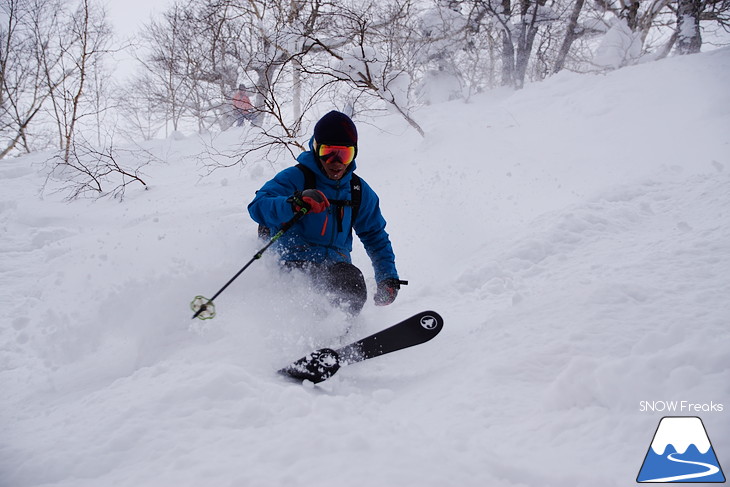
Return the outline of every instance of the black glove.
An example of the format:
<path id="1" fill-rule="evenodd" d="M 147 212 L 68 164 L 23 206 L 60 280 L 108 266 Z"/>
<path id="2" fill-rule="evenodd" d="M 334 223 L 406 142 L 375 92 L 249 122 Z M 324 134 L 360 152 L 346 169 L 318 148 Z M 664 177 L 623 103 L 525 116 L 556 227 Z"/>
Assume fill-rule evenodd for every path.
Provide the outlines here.
<path id="1" fill-rule="evenodd" d="M 286 200 L 292 205 L 293 212 L 299 212 L 302 208 L 306 208 L 309 212 L 318 213 L 325 211 L 326 208 L 330 206 L 330 203 L 326 197 L 321 191 L 314 189 L 307 189 L 303 191 L 295 193 Z"/>
<path id="2" fill-rule="evenodd" d="M 378 282 L 376 291 L 374 298 L 375 305 L 380 306 L 384 306 L 392 304 L 396 298 L 402 282 L 397 279 L 389 278 Z"/>

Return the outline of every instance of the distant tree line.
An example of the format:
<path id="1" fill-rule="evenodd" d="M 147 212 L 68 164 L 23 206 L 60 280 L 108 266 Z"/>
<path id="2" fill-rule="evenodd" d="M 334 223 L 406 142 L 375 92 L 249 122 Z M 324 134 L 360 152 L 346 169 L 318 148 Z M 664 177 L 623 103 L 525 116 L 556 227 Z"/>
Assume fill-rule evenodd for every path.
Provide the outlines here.
<path id="1" fill-rule="evenodd" d="M 450 99 L 465 99 L 497 85 L 519 89 L 527 82 L 540 81 L 562 70 L 581 72 L 612 69 L 667 56 L 700 52 L 705 35 L 730 31 L 730 0 L 177 0 L 159 18 L 151 19 L 139 34 L 135 54 L 140 66 L 133 77 L 113 84 L 110 79 L 114 43 L 109 20 L 100 0 L 4 0 L 0 5 L 0 158 L 52 147 L 58 150 L 56 168 L 82 172 L 91 184 L 83 190 L 104 192 L 94 163 L 83 163 L 78 154 L 105 154 L 103 168 L 114 173 L 124 170 L 114 163 L 113 141 L 120 135 L 135 140 L 165 136 L 176 130 L 221 131 L 232 125 L 231 95 L 240 84 L 250 92 L 260 130 L 232 163 L 240 162 L 250 153 L 300 147 L 302 132 L 318 105 L 336 106 L 354 116 L 385 110 L 397 112 L 418 132 L 424 133 L 412 115 L 414 106 Z M 130 172 L 125 177 L 141 182 L 137 174 Z"/>

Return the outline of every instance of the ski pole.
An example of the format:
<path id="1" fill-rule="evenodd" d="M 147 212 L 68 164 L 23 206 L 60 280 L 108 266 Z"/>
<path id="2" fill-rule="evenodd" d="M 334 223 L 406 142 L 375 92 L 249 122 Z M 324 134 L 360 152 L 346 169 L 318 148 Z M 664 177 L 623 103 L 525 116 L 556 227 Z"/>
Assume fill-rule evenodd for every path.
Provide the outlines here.
<path id="1" fill-rule="evenodd" d="M 208 299 L 197 295 L 191 304 L 191 307 L 195 312 L 192 319 L 198 318 L 203 319 L 212 319 L 215 315 L 215 310 L 213 301 L 251 265 L 256 260 L 260 259 L 265 251 L 285 233 L 308 212 L 308 208 L 301 208 L 294 216 L 293 218 L 283 224 L 281 228 L 269 241 L 264 247 L 260 250 L 231 278 L 212 298 Z"/>

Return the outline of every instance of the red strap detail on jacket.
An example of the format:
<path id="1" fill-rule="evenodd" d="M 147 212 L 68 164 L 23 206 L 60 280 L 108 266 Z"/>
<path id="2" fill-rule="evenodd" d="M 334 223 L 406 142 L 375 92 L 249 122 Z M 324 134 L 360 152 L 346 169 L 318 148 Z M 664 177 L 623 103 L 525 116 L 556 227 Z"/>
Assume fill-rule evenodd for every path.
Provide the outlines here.
<path id="1" fill-rule="evenodd" d="M 328 222 L 328 215 L 325 215 L 325 219 L 321 232 L 321 236 L 324 236 L 326 231 L 326 229 Z"/>

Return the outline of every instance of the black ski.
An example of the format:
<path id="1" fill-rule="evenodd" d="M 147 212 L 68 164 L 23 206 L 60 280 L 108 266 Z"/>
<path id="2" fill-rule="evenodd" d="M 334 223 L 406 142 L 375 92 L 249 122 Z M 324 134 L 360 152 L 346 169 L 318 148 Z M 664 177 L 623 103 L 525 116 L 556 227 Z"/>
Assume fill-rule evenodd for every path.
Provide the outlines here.
<path id="1" fill-rule="evenodd" d="M 427 342 L 437 335 L 443 327 L 443 319 L 439 314 L 433 311 L 424 311 L 402 321 L 388 328 L 335 350 L 327 348 L 317 350 L 281 369 L 277 372 L 299 380 L 308 380 L 314 383 L 319 383 L 333 376 L 341 367 Z"/>

